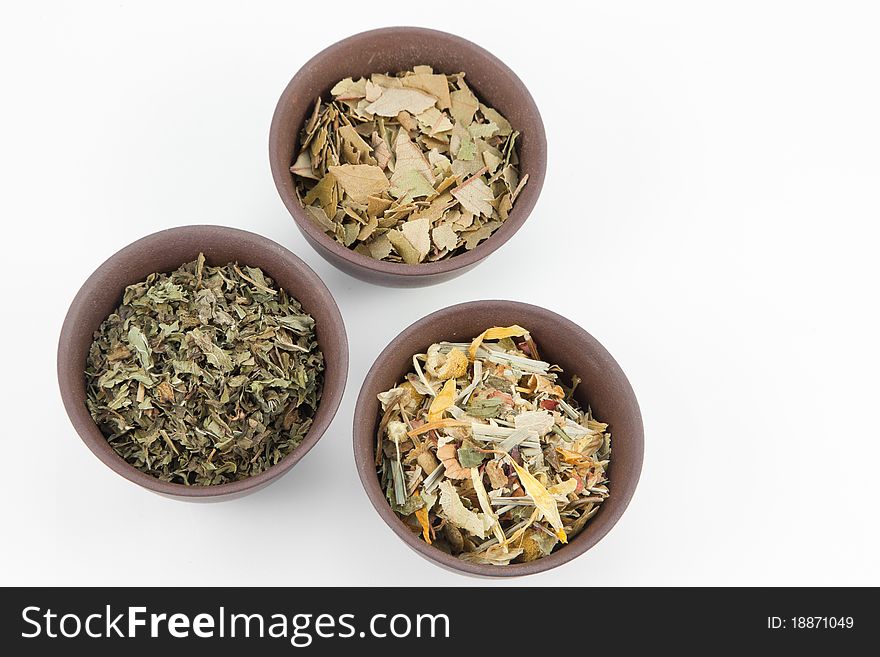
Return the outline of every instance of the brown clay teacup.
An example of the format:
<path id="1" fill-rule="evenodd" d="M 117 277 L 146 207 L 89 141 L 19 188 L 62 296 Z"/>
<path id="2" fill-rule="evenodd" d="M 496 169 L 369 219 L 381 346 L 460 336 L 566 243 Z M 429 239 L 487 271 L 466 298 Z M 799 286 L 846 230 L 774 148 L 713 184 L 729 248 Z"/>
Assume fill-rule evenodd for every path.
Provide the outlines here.
<path id="1" fill-rule="evenodd" d="M 294 76 L 280 98 L 271 123 L 269 149 L 272 174 L 282 200 L 308 242 L 329 262 L 351 275 L 375 284 L 403 287 L 427 285 L 450 279 L 470 269 L 508 241 L 529 216 L 541 192 L 546 168 L 546 140 L 542 119 L 531 95 L 516 74 L 496 57 L 470 41 L 444 32 L 414 27 L 392 27 L 360 33 L 330 46 L 313 57 Z M 410 265 L 376 260 L 344 247 L 322 231 L 307 214 L 296 195 L 294 179 L 289 169 L 298 150 L 299 134 L 318 97 L 327 98 L 332 87 L 346 77 L 368 76 L 376 72 L 400 72 L 424 63 L 443 73 L 466 72 L 468 84 L 481 100 L 502 113 L 521 134 L 518 143 L 521 175 L 529 174 L 529 179 L 506 221 L 493 235 L 471 251 L 436 262 Z"/>
<path id="2" fill-rule="evenodd" d="M 147 236 L 122 249 L 102 264 L 85 282 L 72 302 L 62 328 L 59 342 L 57 366 L 60 389 L 65 408 L 78 434 L 91 451 L 110 468 L 127 479 L 157 493 L 185 499 L 228 498 L 257 490 L 287 472 L 316 444 L 334 417 L 342 397 L 348 370 L 348 345 L 342 317 L 329 291 L 317 275 L 299 258 L 273 241 L 252 233 L 230 228 L 206 225 L 175 228 Z M 113 450 L 87 410 L 85 366 L 94 333 L 106 317 L 119 306 L 126 286 L 142 281 L 153 272 L 169 272 L 196 258 L 200 252 L 204 253 L 208 264 L 219 265 L 234 261 L 261 269 L 301 303 L 305 311 L 315 317 L 317 339 L 325 358 L 323 392 L 311 427 L 301 444 L 278 463 L 261 473 L 245 479 L 213 486 L 190 486 L 162 481 L 131 466 Z"/>
<path id="3" fill-rule="evenodd" d="M 357 401 L 353 425 L 353 447 L 358 472 L 369 499 L 384 521 L 406 544 L 424 557 L 449 569 L 474 575 L 494 577 L 527 575 L 548 570 L 565 563 L 584 553 L 605 536 L 620 518 L 632 498 L 639 479 L 643 460 L 644 442 L 641 414 L 634 392 L 620 366 L 598 341 L 583 329 L 566 318 L 543 308 L 518 302 L 493 300 L 465 303 L 439 310 L 414 323 L 395 338 L 378 357 L 366 376 Z M 497 566 L 468 563 L 429 545 L 410 530 L 391 508 L 380 485 L 374 461 L 376 433 L 381 411 L 376 395 L 395 386 L 412 369 L 412 355 L 425 352 L 431 344 L 441 341 L 467 342 L 488 327 L 518 324 L 529 330 L 540 350 L 542 359 L 562 367 L 566 380 L 576 373 L 582 380 L 574 395 L 583 407 L 589 406 L 598 420 L 608 423 L 612 438 L 612 453 L 608 471 L 610 495 L 584 529 L 567 544 L 545 557 L 529 562 Z"/>

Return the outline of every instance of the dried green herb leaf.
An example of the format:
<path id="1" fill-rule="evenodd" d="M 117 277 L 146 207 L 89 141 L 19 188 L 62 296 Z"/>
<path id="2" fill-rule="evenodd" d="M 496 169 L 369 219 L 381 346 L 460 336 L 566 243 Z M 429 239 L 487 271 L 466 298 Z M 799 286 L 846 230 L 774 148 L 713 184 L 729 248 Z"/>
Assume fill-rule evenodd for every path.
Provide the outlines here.
<path id="1" fill-rule="evenodd" d="M 231 371 L 234 366 L 233 360 L 228 353 L 214 343 L 211 337 L 201 330 L 197 328 L 193 328 L 187 335 L 198 348 L 199 348 L 206 358 L 209 364 L 225 372 Z"/>
<path id="2" fill-rule="evenodd" d="M 141 329 L 134 325 L 129 327 L 128 336 L 128 344 L 126 348 L 134 349 L 141 367 L 145 370 L 151 369 L 152 365 L 152 352 Z"/>
<path id="3" fill-rule="evenodd" d="M 88 410 L 116 452 L 133 466 L 162 480 L 191 485 L 218 485 L 257 474 L 277 463 L 300 444 L 309 428 L 321 394 L 324 361 L 314 335 L 314 320 L 257 268 L 229 264 L 222 267 L 206 266 L 203 255 L 169 274 L 155 274 L 126 289 L 121 306 L 100 325 L 90 349 L 86 369 Z"/>
<path id="4" fill-rule="evenodd" d="M 491 398 L 487 399 L 477 399 L 473 400 L 465 407 L 465 411 L 471 416 L 479 418 L 493 418 L 498 416 L 504 408 L 504 401 L 499 398 Z"/>
<path id="5" fill-rule="evenodd" d="M 458 460 L 462 467 L 467 468 L 471 468 L 479 466 L 487 456 L 472 446 L 466 444 L 457 450 Z"/>

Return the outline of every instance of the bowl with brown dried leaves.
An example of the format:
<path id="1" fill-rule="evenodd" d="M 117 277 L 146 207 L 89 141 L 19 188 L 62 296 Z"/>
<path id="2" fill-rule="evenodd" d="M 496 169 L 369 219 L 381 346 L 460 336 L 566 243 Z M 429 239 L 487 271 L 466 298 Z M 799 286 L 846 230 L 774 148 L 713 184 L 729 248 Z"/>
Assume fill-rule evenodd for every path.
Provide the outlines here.
<path id="1" fill-rule="evenodd" d="M 307 62 L 291 80 L 277 104 L 271 125 L 269 145 L 272 174 L 279 194 L 303 235 L 325 259 L 349 274 L 378 285 L 417 286 L 441 282 L 467 271 L 510 239 L 528 217 L 541 193 L 546 167 L 546 140 L 542 118 L 526 86 L 503 62 L 476 44 L 451 34 L 423 28 L 393 27 L 361 33 L 333 44 Z"/>
<path id="2" fill-rule="evenodd" d="M 448 569 L 473 575 L 495 577 L 527 575 L 554 568 L 584 553 L 604 537 L 625 512 L 640 478 L 644 447 L 643 426 L 636 396 L 620 366 L 598 341 L 573 322 L 544 308 L 518 302 L 493 300 L 464 303 L 439 310 L 409 326 L 388 345 L 369 370 L 357 400 L 353 429 L 354 452 L 360 479 L 374 507 L 393 532 L 419 554 Z"/>
<path id="3" fill-rule="evenodd" d="M 191 500 L 226 499 L 257 490 L 290 470 L 317 442 L 332 421 L 343 394 L 348 368 L 348 346 L 342 317 L 327 287 L 305 263 L 275 242 L 250 232 L 218 226 L 188 226 L 158 232 L 138 240 L 111 256 L 87 279 L 72 302 L 60 333 L 57 367 L 63 404 L 81 440 L 104 464 L 128 480 L 166 496 Z"/>

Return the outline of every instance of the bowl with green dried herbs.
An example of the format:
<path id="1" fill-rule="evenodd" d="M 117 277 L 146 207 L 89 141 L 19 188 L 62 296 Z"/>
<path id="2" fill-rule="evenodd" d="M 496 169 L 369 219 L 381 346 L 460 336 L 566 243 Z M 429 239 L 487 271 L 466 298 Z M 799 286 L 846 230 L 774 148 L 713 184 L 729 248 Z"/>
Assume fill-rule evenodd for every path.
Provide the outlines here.
<path id="1" fill-rule="evenodd" d="M 341 401 L 348 370 L 348 346 L 342 317 L 327 287 L 307 265 L 282 246 L 253 233 L 219 226 L 188 226 L 155 233 L 130 244 L 104 262 L 80 288 L 66 316 L 59 339 L 57 370 L 64 406 L 80 438 L 99 459 L 121 476 L 159 494 L 186 499 L 224 499 L 256 490 L 288 471 L 312 448 L 327 429 Z"/>
<path id="2" fill-rule="evenodd" d="M 641 413 L 633 390 L 617 362 L 592 336 L 571 321 L 544 308 L 518 302 L 494 300 L 465 303 L 440 310 L 414 323 L 389 344 L 368 372 L 357 401 L 353 429 L 354 453 L 360 478 L 372 504 L 391 529 L 419 554 L 449 569 L 474 575 L 494 577 L 534 574 L 564 564 L 594 546 L 620 518 L 632 498 L 640 476 L 644 446 Z"/>
<path id="3" fill-rule="evenodd" d="M 510 239 L 526 220 L 540 195 L 546 167 L 546 139 L 540 113 L 524 84 L 504 63 L 476 44 L 451 34 L 423 28 L 395 27 L 363 32 L 332 45 L 308 61 L 291 80 L 277 104 L 270 130 L 270 164 L 278 192 L 303 235 L 325 259 L 348 273 L 372 283 L 393 286 L 418 286 L 441 282 L 467 271 Z"/>

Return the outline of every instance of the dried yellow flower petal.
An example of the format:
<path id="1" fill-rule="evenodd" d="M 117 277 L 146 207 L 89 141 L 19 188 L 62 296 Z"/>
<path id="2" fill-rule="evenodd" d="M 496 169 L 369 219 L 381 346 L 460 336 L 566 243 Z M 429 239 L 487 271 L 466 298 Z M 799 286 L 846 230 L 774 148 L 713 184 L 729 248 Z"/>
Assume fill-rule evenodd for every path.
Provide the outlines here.
<path id="1" fill-rule="evenodd" d="M 488 329 L 475 338 L 471 344 L 469 350 L 469 356 L 470 360 L 474 360 L 477 350 L 484 340 L 496 340 L 511 337 L 518 337 L 527 335 L 528 331 L 517 325 L 507 327 L 495 327 Z"/>
<path id="2" fill-rule="evenodd" d="M 428 545 L 432 544 L 431 535 L 431 528 L 429 522 L 428 508 L 424 506 L 415 511 L 415 515 L 422 528 L 422 534 L 423 538 Z"/>
<path id="3" fill-rule="evenodd" d="M 456 385 L 455 379 L 448 379 L 444 385 L 440 393 L 433 400 L 427 416 L 429 422 L 434 422 L 441 419 L 444 412 L 455 403 Z"/>
<path id="4" fill-rule="evenodd" d="M 511 459 L 510 461 L 516 472 L 527 494 L 532 497 L 536 507 L 540 510 L 544 517 L 556 531 L 556 535 L 562 543 L 567 543 L 567 539 L 559 512 L 556 500 L 539 481 L 524 468 Z"/>

